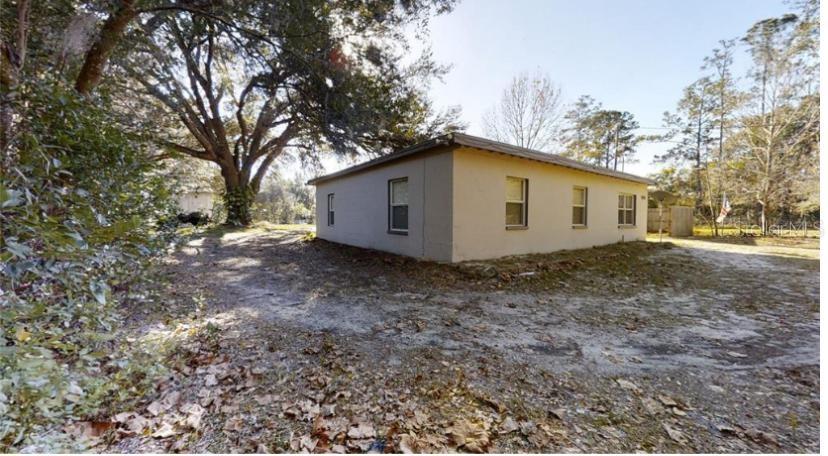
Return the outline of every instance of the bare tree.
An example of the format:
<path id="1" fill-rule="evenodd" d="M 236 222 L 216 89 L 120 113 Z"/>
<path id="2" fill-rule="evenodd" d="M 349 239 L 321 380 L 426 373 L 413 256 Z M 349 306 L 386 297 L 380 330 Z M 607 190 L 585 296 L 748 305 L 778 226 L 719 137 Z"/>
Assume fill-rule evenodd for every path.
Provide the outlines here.
<path id="1" fill-rule="evenodd" d="M 785 200 L 796 181 L 803 178 L 801 171 L 804 165 L 815 158 L 819 123 L 819 102 L 818 87 L 811 83 L 816 78 L 806 60 L 814 55 L 800 45 L 797 24 L 798 18 L 794 14 L 761 21 L 752 27 L 743 40 L 747 45 L 753 60 L 751 102 L 745 116 L 741 120 L 742 132 L 738 139 L 746 150 L 745 159 L 745 170 L 761 209 L 761 224 L 763 235 L 768 231 L 768 214 L 785 208 Z"/>
<path id="2" fill-rule="evenodd" d="M 484 127 L 487 135 L 496 140 L 514 144 L 521 147 L 545 151 L 557 148 L 563 119 L 561 90 L 551 80 L 548 75 L 539 73 L 531 77 L 526 72 L 514 78 L 509 87 L 504 90 L 500 103 L 492 108 L 483 118 Z"/>

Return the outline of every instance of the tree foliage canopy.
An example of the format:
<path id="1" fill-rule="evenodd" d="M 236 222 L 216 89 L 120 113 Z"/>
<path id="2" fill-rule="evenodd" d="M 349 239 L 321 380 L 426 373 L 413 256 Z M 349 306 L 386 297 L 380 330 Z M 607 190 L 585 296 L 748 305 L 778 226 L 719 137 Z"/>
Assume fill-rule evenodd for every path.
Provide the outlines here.
<path id="1" fill-rule="evenodd" d="M 134 0 L 44 1 L 20 0 L 5 2 L 0 10 L 0 302 L 0 449 L 33 451 L 84 450 L 69 440 L 54 441 L 65 418 L 96 417 L 147 392 L 161 373 L 153 350 L 115 338 L 127 307 L 136 312 L 152 301 L 152 278 L 146 276 L 154 259 L 174 240 L 170 181 L 159 160 L 174 155 L 207 160 L 219 166 L 234 221 L 249 222 L 250 205 L 272 162 L 288 150 L 312 159 L 323 150 L 346 154 L 384 151 L 438 130 L 455 128 L 456 110 L 436 114 L 424 92 L 430 78 L 444 71 L 427 55 L 407 62 L 403 25 L 424 25 L 431 15 L 451 9 L 451 0 L 352 0 L 314 1 Z M 306 193 L 295 198 L 307 204 Z"/>
<path id="2" fill-rule="evenodd" d="M 670 131 L 660 138 L 675 143 L 660 159 L 679 165 L 690 165 L 692 192 L 695 196 L 696 204 L 714 228 L 724 195 L 728 197 L 742 214 L 752 215 L 765 233 L 774 219 L 791 219 L 818 209 L 819 97 L 819 2 L 808 0 L 796 4 L 798 12 L 759 21 L 750 28 L 738 43 L 753 63 L 742 80 L 732 73 L 733 57 L 738 42 L 725 39 L 705 60 L 702 69 L 706 74 L 686 88 L 675 113 L 665 113 L 665 125 Z"/>
<path id="3" fill-rule="evenodd" d="M 565 117 L 568 122 L 568 127 L 564 130 L 566 148 L 564 155 L 596 165 L 618 170 L 619 164 L 623 167 L 624 162 L 631 160 L 641 139 L 634 131 L 639 127 L 633 116 L 630 112 L 624 111 L 606 110 L 590 96 L 581 96 L 567 113 Z"/>
<path id="4" fill-rule="evenodd" d="M 289 150 L 316 157 L 321 149 L 351 156 L 366 151 L 383 152 L 458 126 L 453 122 L 456 112 L 435 115 L 423 91 L 430 78 L 444 71 L 426 55 L 409 63 L 403 61 L 406 45 L 399 27 L 424 17 L 431 9 L 446 10 L 451 2 L 374 2 L 369 6 L 353 1 L 277 2 L 243 1 L 227 5 L 171 11 L 142 22 L 133 32 L 134 49 L 117 63 L 127 90 L 143 98 L 163 116 L 184 126 L 161 141 L 170 150 L 219 164 L 228 195 L 239 199 L 228 204 L 233 222 L 249 223 L 248 199 L 258 192 L 263 178 L 273 161 Z"/>

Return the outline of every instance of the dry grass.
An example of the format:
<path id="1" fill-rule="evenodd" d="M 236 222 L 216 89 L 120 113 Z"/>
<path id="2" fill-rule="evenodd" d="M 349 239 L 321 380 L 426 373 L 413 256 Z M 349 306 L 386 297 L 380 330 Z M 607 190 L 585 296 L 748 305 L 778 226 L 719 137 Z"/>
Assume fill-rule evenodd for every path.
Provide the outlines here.
<path id="1" fill-rule="evenodd" d="M 654 286 L 659 287 L 691 279 L 698 284 L 711 274 L 710 267 L 684 254 L 662 255 L 658 253 L 675 248 L 672 243 L 628 242 L 590 248 L 542 254 L 515 256 L 490 261 L 461 263 L 458 267 L 464 270 L 469 270 L 481 277 L 487 278 L 491 285 L 497 288 L 532 291 L 552 291 L 564 289 L 570 292 L 589 292 L 598 287 L 610 290 L 620 295 L 627 295 Z"/>
<path id="2" fill-rule="evenodd" d="M 719 236 L 726 237 L 747 237 L 745 238 L 761 237 L 761 231 L 759 227 L 755 226 L 752 228 L 718 227 Z M 803 236 L 804 232 L 801 230 L 793 230 L 783 229 L 780 235 L 769 236 L 768 238 L 772 238 L 795 239 L 799 238 L 808 239 L 819 239 L 820 235 L 819 230 L 811 228 L 807 231 L 807 236 Z M 694 236 L 709 238 L 713 238 L 713 229 L 709 226 L 695 226 L 693 232 Z"/>
<path id="3" fill-rule="evenodd" d="M 666 235 L 663 238 L 665 242 L 676 241 L 683 239 L 687 239 L 724 244 L 766 247 L 790 247 L 819 250 L 820 245 L 820 237 L 784 237 L 770 236 L 766 237 L 754 236 L 724 236 L 714 237 L 707 235 L 697 235 L 692 237 L 673 239 Z M 648 233 L 647 240 L 651 242 L 658 242 L 658 234 Z"/>

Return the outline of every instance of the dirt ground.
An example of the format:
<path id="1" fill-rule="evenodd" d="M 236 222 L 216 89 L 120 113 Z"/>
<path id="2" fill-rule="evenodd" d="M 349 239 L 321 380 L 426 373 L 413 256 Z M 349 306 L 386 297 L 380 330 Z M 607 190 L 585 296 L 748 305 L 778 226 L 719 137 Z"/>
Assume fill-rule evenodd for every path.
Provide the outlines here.
<path id="1" fill-rule="evenodd" d="M 134 316 L 128 336 L 141 343 L 151 340 L 177 344 L 169 356 L 170 376 L 142 406 L 114 417 L 120 431 L 97 445 L 99 451 L 324 452 L 816 452 L 819 448 L 819 241 L 791 243 L 691 239 L 628 243 L 591 249 L 450 265 L 431 263 L 325 242 L 300 229 L 256 229 L 240 231 L 217 231 L 194 239 L 167 260 L 168 302 Z"/>

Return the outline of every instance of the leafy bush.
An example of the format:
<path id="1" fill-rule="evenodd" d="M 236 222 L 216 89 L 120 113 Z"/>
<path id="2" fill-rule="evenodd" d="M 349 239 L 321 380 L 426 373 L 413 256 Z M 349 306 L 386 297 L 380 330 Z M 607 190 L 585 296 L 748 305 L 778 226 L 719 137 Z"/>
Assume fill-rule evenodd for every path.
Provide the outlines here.
<path id="1" fill-rule="evenodd" d="M 19 129 L 0 186 L 0 380 L 0 449 L 19 449 L 34 442 L 34 436 L 67 418 L 95 416 L 107 402 L 128 399 L 124 394 L 152 377 L 151 366 L 156 365 L 134 359 L 149 354 L 124 353 L 112 335 L 122 321 L 121 306 L 141 300 L 142 276 L 154 255 L 168 243 L 170 234 L 161 230 L 158 220 L 173 216 L 168 190 L 157 173 L 145 142 L 135 133 L 125 131 L 112 113 L 101 107 L 109 105 L 106 99 L 87 100 L 56 84 L 41 82 L 20 88 L 16 110 L 21 113 Z"/>
<path id="2" fill-rule="evenodd" d="M 291 180 L 283 178 L 279 173 L 274 171 L 266 177 L 262 187 L 256 196 L 252 209 L 253 219 L 257 221 L 266 221 L 274 223 L 289 224 L 300 222 L 309 222 L 313 220 L 314 210 L 314 192 L 304 184 L 304 179 L 298 176 Z"/>

